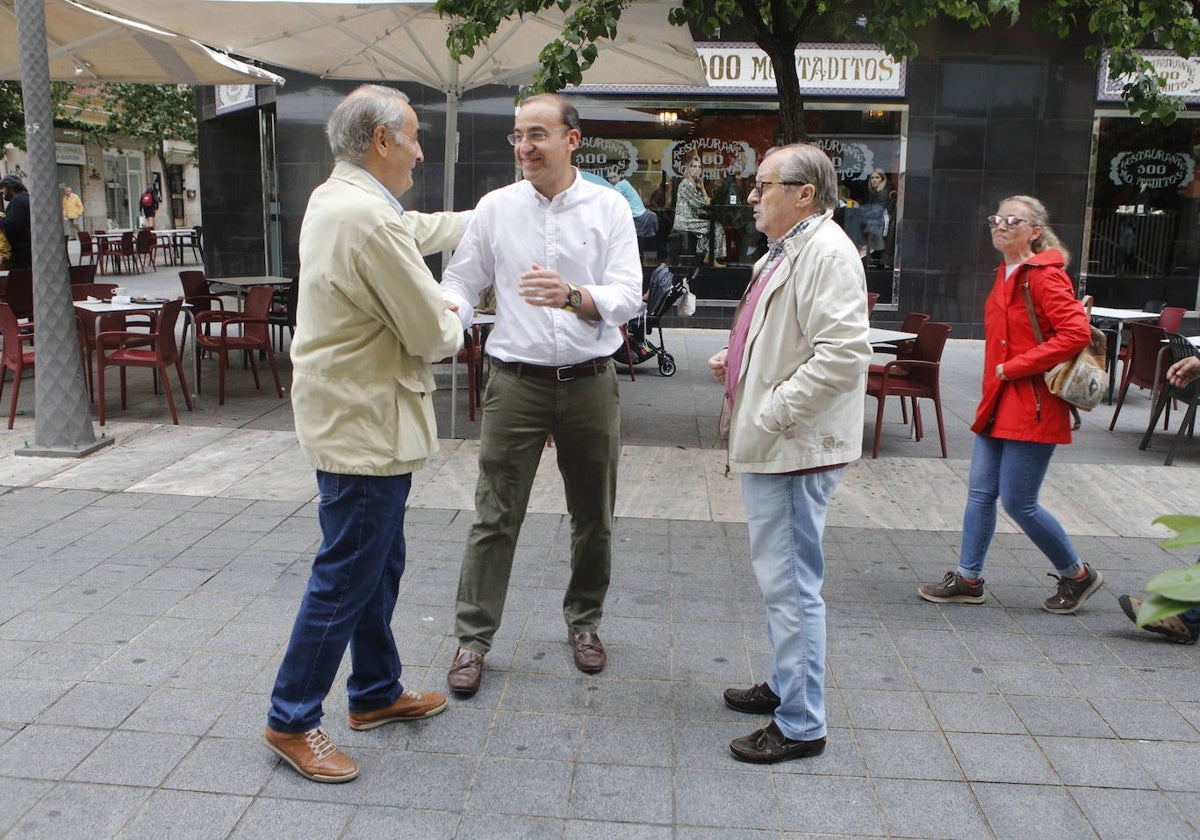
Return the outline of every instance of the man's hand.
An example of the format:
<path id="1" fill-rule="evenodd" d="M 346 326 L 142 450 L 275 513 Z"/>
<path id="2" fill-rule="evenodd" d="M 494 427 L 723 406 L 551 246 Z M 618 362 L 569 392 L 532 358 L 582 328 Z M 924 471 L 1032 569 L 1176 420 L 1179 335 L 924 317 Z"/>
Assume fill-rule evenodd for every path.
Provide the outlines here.
<path id="1" fill-rule="evenodd" d="M 716 380 L 720 383 L 724 384 L 726 377 L 726 359 L 728 352 L 728 347 L 722 349 L 712 356 L 708 361 L 708 365 Z"/>
<path id="2" fill-rule="evenodd" d="M 530 305 L 553 308 L 561 308 L 566 304 L 569 286 L 557 272 L 543 268 L 535 263 L 530 270 L 522 275 L 519 290 L 521 297 Z"/>
<path id="3" fill-rule="evenodd" d="M 1190 357 L 1175 363 L 1167 370 L 1167 378 L 1171 385 L 1178 387 L 1183 387 L 1200 377 L 1200 357 Z"/>
<path id="4" fill-rule="evenodd" d="M 457 313 L 459 310 L 459 306 L 455 303 L 451 301 L 444 299 L 445 308 L 449 311 Z"/>

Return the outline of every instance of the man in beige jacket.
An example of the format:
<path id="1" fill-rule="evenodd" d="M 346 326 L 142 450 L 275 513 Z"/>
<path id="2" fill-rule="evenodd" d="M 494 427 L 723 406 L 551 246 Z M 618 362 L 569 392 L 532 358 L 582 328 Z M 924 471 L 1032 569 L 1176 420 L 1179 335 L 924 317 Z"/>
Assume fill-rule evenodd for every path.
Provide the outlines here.
<path id="1" fill-rule="evenodd" d="M 316 468 L 322 540 L 271 697 L 265 740 L 269 747 L 305 777 L 316 782 L 345 782 L 357 777 L 358 767 L 320 729 L 323 699 L 331 687 L 346 648 L 350 648 L 349 726 L 356 730 L 432 716 L 446 708 L 444 695 L 405 690 L 400 681 L 401 664 L 390 624 L 405 563 L 404 516 L 412 475 L 437 448 L 430 362 L 458 352 L 464 333 L 457 317 L 447 307 L 421 255 L 456 246 L 464 230 L 466 214 L 424 214 L 404 210 L 397 198 L 413 186 L 412 169 L 422 160 L 417 117 L 403 93 L 383 86 L 363 85 L 340 102 L 325 129 L 337 163 L 329 179 L 313 191 L 301 228 L 298 321 L 291 351 L 294 368 L 292 399 L 299 444 Z"/>
<path id="2" fill-rule="evenodd" d="M 750 199 L 758 230 L 765 234 L 771 247 L 755 267 L 751 282 L 736 312 L 729 346 L 708 360 L 715 377 L 725 385 L 730 414 L 728 465 L 742 476 L 752 567 L 762 592 L 773 654 L 771 672 L 766 682 L 723 692 L 728 707 L 753 715 L 773 715 L 771 723 L 729 744 L 735 759 L 765 764 L 817 755 L 826 745 L 824 689 L 825 632 L 823 532 L 828 503 L 849 462 L 861 456 L 864 383 L 871 354 L 864 270 L 855 245 L 831 217 L 837 202 L 837 175 L 829 158 L 815 145 L 796 144 L 773 151 L 763 158 Z"/>

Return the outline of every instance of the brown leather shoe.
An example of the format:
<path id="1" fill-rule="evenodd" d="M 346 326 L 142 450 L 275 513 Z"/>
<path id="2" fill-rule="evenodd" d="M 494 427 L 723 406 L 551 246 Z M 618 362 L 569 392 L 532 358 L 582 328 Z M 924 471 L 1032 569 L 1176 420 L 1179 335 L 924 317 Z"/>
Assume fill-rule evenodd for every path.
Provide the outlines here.
<path id="1" fill-rule="evenodd" d="M 575 664 L 578 669 L 586 673 L 597 673 L 603 670 L 606 664 L 606 653 L 603 645 L 597 634 L 593 632 L 569 633 L 569 642 L 571 647 Z"/>
<path id="2" fill-rule="evenodd" d="M 458 696 L 470 696 L 475 694 L 481 686 L 484 656 L 480 654 L 465 648 L 459 648 L 447 675 L 447 681 L 449 688 Z"/>
<path id="3" fill-rule="evenodd" d="M 447 697 L 438 693 L 406 690 L 389 706 L 375 710 L 362 712 L 350 711 L 348 718 L 350 728 L 360 731 L 372 729 L 388 723 L 415 720 L 431 717 L 444 711 L 447 705 Z"/>
<path id="4" fill-rule="evenodd" d="M 355 762 L 335 745 L 321 729 L 298 733 L 281 733 L 266 727 L 262 738 L 268 747 L 308 780 L 324 783 L 341 783 L 350 781 L 358 776 L 358 768 Z"/>

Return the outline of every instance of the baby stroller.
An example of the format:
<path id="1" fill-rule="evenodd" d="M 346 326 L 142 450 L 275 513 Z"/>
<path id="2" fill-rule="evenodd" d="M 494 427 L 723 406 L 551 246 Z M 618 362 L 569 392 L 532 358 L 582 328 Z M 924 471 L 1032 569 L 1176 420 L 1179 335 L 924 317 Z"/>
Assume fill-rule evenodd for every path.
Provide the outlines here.
<path id="1" fill-rule="evenodd" d="M 660 374 L 666 377 L 672 376 L 676 370 L 675 359 L 666 350 L 661 327 L 661 318 L 680 299 L 687 287 L 687 270 L 673 269 L 665 263 L 661 263 L 651 274 L 646 305 L 644 311 L 629 322 L 627 327 L 633 365 L 638 365 L 657 356 Z M 613 355 L 614 360 L 627 366 L 631 360 L 626 357 L 626 350 L 623 345 Z M 658 329 L 658 344 L 653 342 L 653 332 Z M 699 272 L 697 268 L 691 276 Z"/>

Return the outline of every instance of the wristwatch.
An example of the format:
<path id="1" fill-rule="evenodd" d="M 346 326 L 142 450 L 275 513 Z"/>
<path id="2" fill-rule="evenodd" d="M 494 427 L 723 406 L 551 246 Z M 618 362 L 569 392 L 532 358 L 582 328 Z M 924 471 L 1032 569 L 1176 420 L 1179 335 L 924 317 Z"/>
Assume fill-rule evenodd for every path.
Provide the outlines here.
<path id="1" fill-rule="evenodd" d="M 582 294 L 579 289 L 572 285 L 568 284 L 568 291 L 567 296 L 562 308 L 569 312 L 575 312 L 582 304 Z"/>

